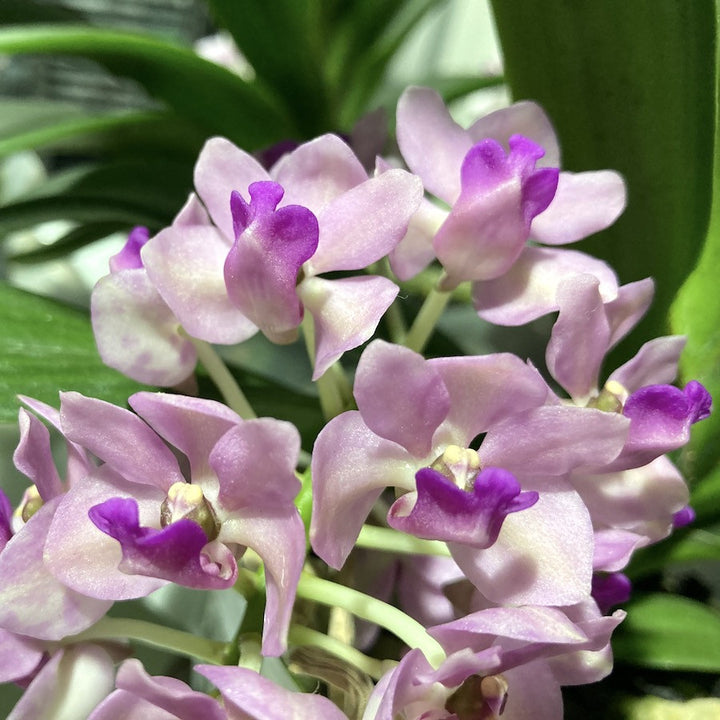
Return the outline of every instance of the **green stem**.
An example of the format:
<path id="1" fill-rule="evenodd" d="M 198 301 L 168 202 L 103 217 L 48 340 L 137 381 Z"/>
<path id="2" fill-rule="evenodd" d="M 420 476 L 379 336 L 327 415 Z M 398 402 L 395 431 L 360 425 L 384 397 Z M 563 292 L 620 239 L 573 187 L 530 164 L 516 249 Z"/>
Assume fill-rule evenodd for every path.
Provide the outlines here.
<path id="1" fill-rule="evenodd" d="M 325 421 L 329 420 L 345 411 L 348 405 L 348 397 L 352 397 L 349 384 L 340 365 L 337 361 L 320 377 L 316 381 L 321 408 Z M 313 366 L 315 365 L 315 340 L 314 325 L 312 315 L 306 311 L 302 324 L 303 335 L 308 355 Z"/>
<path id="2" fill-rule="evenodd" d="M 445 654 L 438 642 L 429 635 L 421 624 L 395 607 L 356 590 L 303 572 L 298 585 L 297 596 L 331 607 L 335 606 L 344 608 L 356 616 L 385 628 L 395 635 L 411 648 L 419 648 L 435 668 L 445 659 Z"/>
<path id="3" fill-rule="evenodd" d="M 356 542 L 356 546 L 387 552 L 450 557 L 450 553 L 445 542 L 426 540 L 391 529 L 377 526 L 364 525 Z"/>
<path id="4" fill-rule="evenodd" d="M 109 640 L 133 640 L 149 646 L 166 650 L 205 662 L 215 664 L 223 664 L 229 648 L 226 643 L 211 640 L 178 630 L 136 619 L 107 617 L 107 615 L 91 627 L 76 635 L 66 638 L 62 641 L 62 645 L 86 641 Z"/>
<path id="5" fill-rule="evenodd" d="M 422 352 L 451 296 L 451 291 L 439 290 L 445 277 L 443 273 L 438 281 L 437 285 L 428 294 L 403 343 L 408 348 L 417 352 Z"/>
<path id="6" fill-rule="evenodd" d="M 298 625 L 291 625 L 289 632 L 289 642 L 293 645 L 318 647 L 339 658 L 346 661 L 371 677 L 377 680 L 383 675 L 385 670 L 383 661 L 367 656 L 355 648 L 327 635 L 313 629 Z"/>
<path id="7" fill-rule="evenodd" d="M 253 419 L 257 416 L 233 376 L 212 346 L 207 342 L 194 338 L 190 338 L 197 351 L 198 356 L 209 375 L 220 391 L 228 406 L 244 419 Z"/>

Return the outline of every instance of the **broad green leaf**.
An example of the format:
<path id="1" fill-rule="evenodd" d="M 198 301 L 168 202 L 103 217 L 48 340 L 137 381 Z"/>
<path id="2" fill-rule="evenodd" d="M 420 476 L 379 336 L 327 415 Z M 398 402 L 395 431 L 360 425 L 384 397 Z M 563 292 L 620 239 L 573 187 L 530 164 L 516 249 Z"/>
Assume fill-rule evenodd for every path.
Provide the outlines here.
<path id="1" fill-rule="evenodd" d="M 629 201 L 625 213 L 612 228 L 578 245 L 578 249 L 604 258 L 617 270 L 623 283 L 653 275 L 657 285 L 655 302 L 642 326 L 646 338 L 666 333 L 666 316 L 675 293 L 694 266 L 705 234 L 710 206 L 715 83 L 713 62 L 715 42 L 715 3 L 711 0 L 680 2 L 673 0 L 604 0 L 600 2 L 568 2 L 564 0 L 530 0 L 520 3 L 492 1 L 505 61 L 506 79 L 515 98 L 535 99 L 544 106 L 556 127 L 563 152 L 563 167 L 573 172 L 614 167 L 627 179 Z"/>
<path id="2" fill-rule="evenodd" d="M 148 35 L 79 26 L 17 26 L 0 28 L 0 53 L 46 53 L 78 55 L 97 61 L 116 74 L 132 78 L 144 86 L 149 93 L 171 107 L 181 116 L 190 120 L 207 134 L 221 134 L 251 150 L 292 135 L 292 124 L 270 92 L 263 90 L 258 83 L 248 83 L 226 69 L 199 57 L 189 48 Z"/>
<path id="3" fill-rule="evenodd" d="M 124 406 L 128 396 L 143 387 L 102 364 L 97 352 L 89 320 L 86 314 L 40 297 L 0 284 L 0 325 L 3 337 L 0 347 L 0 422 L 16 422 L 19 404 L 15 395 L 22 394 L 37 398 L 54 406 L 58 405 L 58 391 L 73 390 L 119 404 Z"/>
<path id="4" fill-rule="evenodd" d="M 678 531 L 666 540 L 650 547 L 638 550 L 634 555 L 631 563 L 625 571 L 633 580 L 656 573 L 673 566 L 695 563 L 699 561 L 716 563 L 720 562 L 720 536 L 716 532 L 700 529 L 695 529 L 684 531 Z"/>
<path id="5" fill-rule="evenodd" d="M 668 670 L 687 670 L 707 672 L 720 672 L 720 613 L 701 604 L 680 596 L 665 594 L 653 594 L 638 597 L 626 606 L 627 617 L 615 632 L 612 641 L 614 655 L 617 660 L 644 666 Z"/>
<path id="6" fill-rule="evenodd" d="M 711 487 L 716 488 L 720 477 L 717 466 L 720 459 L 720 413 L 717 408 L 720 397 L 720 294 L 718 290 L 717 274 L 720 267 L 720 115 L 717 116 L 715 131 L 715 143 L 712 188 L 713 194 L 710 221 L 702 253 L 697 266 L 680 290 L 671 310 L 670 318 L 673 332 L 688 334 L 688 341 L 681 359 L 681 373 L 685 380 L 697 379 L 705 385 L 715 399 L 715 411 L 709 418 L 694 426 L 691 442 L 684 457 L 686 471 L 696 478 L 701 478 L 714 469 L 715 481 Z M 720 101 L 720 72 L 717 79 L 717 91 L 716 106 Z M 720 69 L 720 49 L 716 58 L 716 66 Z M 701 484 L 699 491 L 704 492 Z"/>

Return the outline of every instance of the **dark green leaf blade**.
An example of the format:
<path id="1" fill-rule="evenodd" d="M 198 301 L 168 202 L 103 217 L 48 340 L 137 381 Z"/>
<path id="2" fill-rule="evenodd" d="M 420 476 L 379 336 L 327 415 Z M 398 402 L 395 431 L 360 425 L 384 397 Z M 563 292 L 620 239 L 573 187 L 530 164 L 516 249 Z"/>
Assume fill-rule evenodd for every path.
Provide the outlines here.
<path id="1" fill-rule="evenodd" d="M 58 391 L 73 390 L 125 406 L 128 395 L 144 387 L 102 364 L 98 355 L 88 317 L 84 313 L 0 283 L 0 326 L 2 330 L 2 343 L 0 347 L 0 422 L 16 422 L 19 404 L 15 396 L 22 394 L 36 398 L 54 406 L 58 406 Z"/>
<path id="2" fill-rule="evenodd" d="M 689 670 L 707 672 L 720 672 L 720 614 L 704 605 L 680 596 L 665 594 L 651 594 L 635 598 L 627 607 L 628 616 L 613 636 L 612 643 L 615 659 L 629 663 L 668 670 Z"/>
<path id="3" fill-rule="evenodd" d="M 535 99 L 544 106 L 558 131 L 566 169 L 577 171 L 606 168 L 616 168 L 626 177 L 629 189 L 628 209 L 612 228 L 579 244 L 578 249 L 600 256 L 614 265 L 623 283 L 653 275 L 657 284 L 656 299 L 643 325 L 647 336 L 664 334 L 670 302 L 696 261 L 705 234 L 710 203 L 714 110 L 715 2 L 707 0 L 686 3 L 673 0 L 606 0 L 602 2 L 569 3 L 564 0 L 532 0 L 520 3 L 494 0 L 493 6 L 505 61 L 506 78 L 515 98 Z"/>

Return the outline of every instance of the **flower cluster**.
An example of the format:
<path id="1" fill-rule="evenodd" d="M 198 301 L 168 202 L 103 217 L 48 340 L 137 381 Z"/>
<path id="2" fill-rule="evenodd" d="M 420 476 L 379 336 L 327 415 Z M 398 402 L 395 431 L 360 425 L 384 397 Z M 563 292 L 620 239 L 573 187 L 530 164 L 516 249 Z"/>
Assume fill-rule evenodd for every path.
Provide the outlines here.
<path id="1" fill-rule="evenodd" d="M 153 235 L 136 227 L 91 296 L 92 323 L 102 360 L 136 380 L 176 391 L 135 393 L 125 408 L 72 392 L 61 393 L 59 409 L 23 396 L 15 464 L 31 484 L 16 508 L 0 493 L 0 677 L 28 688 L 10 718 L 32 718 L 52 704 L 55 718 L 311 718 L 381 720 L 556 720 L 562 717 L 561 686 L 594 682 L 612 670 L 610 638 L 632 589 L 623 571 L 635 550 L 659 541 L 693 518 L 685 482 L 666 454 L 688 443 L 691 425 L 710 415 L 711 398 L 699 382 L 674 387 L 683 337 L 650 339 L 626 364 L 603 376 L 607 353 L 635 327 L 653 299 L 651 279 L 623 285 L 603 261 L 563 247 L 611 225 L 626 205 L 624 180 L 614 171 L 563 173 L 553 129 L 541 108 L 527 101 L 481 118 L 466 130 L 455 124 L 436 92 L 412 87 L 400 98 L 396 138 L 406 169 L 383 157 L 369 173 L 342 139 L 329 134 L 298 146 L 268 168 L 224 138 L 209 139 L 196 162 L 193 193 L 170 226 Z M 258 418 L 211 346 L 240 344 L 259 331 L 272 343 L 306 342 L 326 423 L 310 448 L 302 448 L 299 430 L 283 418 Z M 511 353 L 425 358 L 422 351 L 454 290 L 469 281 L 478 324 L 519 325 L 556 312 L 542 369 Z M 233 588 L 249 602 L 245 617 L 230 618 L 236 636 L 227 644 L 122 616 L 122 601 L 145 597 L 171 584 L 208 591 Z M 208 695 L 178 679 L 147 674 L 126 641 L 150 642 L 202 661 L 194 669 L 218 689 Z M 410 329 L 396 321 L 381 338 L 378 323 L 405 301 L 397 283 L 408 281 L 435 261 L 443 270 Z M 325 683 L 328 697 L 270 679 L 261 661 L 279 656 L 296 676 L 309 675 Z M 226 402 L 189 395 L 198 359 Z M 377 628 L 398 636 L 399 654 L 378 657 Z M 366 342 L 350 385 L 339 359 Z M 49 426 L 67 448 L 62 470 L 52 453 Z M 263 618 L 254 623 L 250 607 L 260 603 Z"/>

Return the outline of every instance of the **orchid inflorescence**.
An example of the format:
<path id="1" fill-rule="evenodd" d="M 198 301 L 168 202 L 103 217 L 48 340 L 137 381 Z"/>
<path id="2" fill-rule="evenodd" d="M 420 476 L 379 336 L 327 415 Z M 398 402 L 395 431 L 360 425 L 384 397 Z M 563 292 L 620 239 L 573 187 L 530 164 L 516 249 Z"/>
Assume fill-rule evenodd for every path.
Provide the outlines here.
<path id="1" fill-rule="evenodd" d="M 604 261 L 562 247 L 612 225 L 625 207 L 626 185 L 615 171 L 563 173 L 554 131 L 540 106 L 526 101 L 484 116 L 466 130 L 456 124 L 434 90 L 410 87 L 399 100 L 396 139 L 407 170 L 381 157 L 370 175 L 343 139 L 329 134 L 298 146 L 268 168 L 224 138 L 209 139 L 195 164 L 194 191 L 171 225 L 151 237 L 146 228 L 135 228 L 92 293 L 92 322 L 101 359 L 133 379 L 177 392 L 136 392 L 125 408 L 72 392 L 62 392 L 59 409 L 23 395 L 15 465 L 32 483 L 16 509 L 0 494 L 0 676 L 28 688 L 9 718 L 311 718 L 381 720 L 552 720 L 562 717 L 561 686 L 595 682 L 612 671 L 611 634 L 623 619 L 631 583 L 622 572 L 635 550 L 659 541 L 692 519 L 687 485 L 666 454 L 687 444 L 691 425 L 710 415 L 711 397 L 699 382 L 673 387 L 684 337 L 661 337 L 645 343 L 633 358 L 600 380 L 606 354 L 639 322 L 653 298 L 652 279 L 622 285 Z M 326 423 L 310 448 L 302 449 L 300 433 L 288 420 L 257 416 L 212 345 L 236 345 L 259 332 L 276 345 L 305 339 Z M 421 354 L 453 292 L 469 281 L 478 324 L 517 326 L 556 312 L 542 369 L 511 353 L 426 358 Z M 208 591 L 234 589 L 265 616 L 228 618 L 236 632 L 230 643 L 123 616 L 121 601 L 144 597 L 172 584 Z M 373 337 L 382 318 L 406 300 L 395 281 L 408 282 L 437 260 L 443 270 L 411 327 L 389 322 L 389 340 Z M 153 644 L 200 662 L 194 669 L 215 687 L 147 673 L 128 641 Z M 226 402 L 191 395 L 198 359 Z M 55 465 L 48 426 L 68 450 L 64 473 Z M 350 383 L 340 359 L 367 342 Z M 267 659 L 280 657 L 290 670 L 281 680 L 267 672 Z"/>

